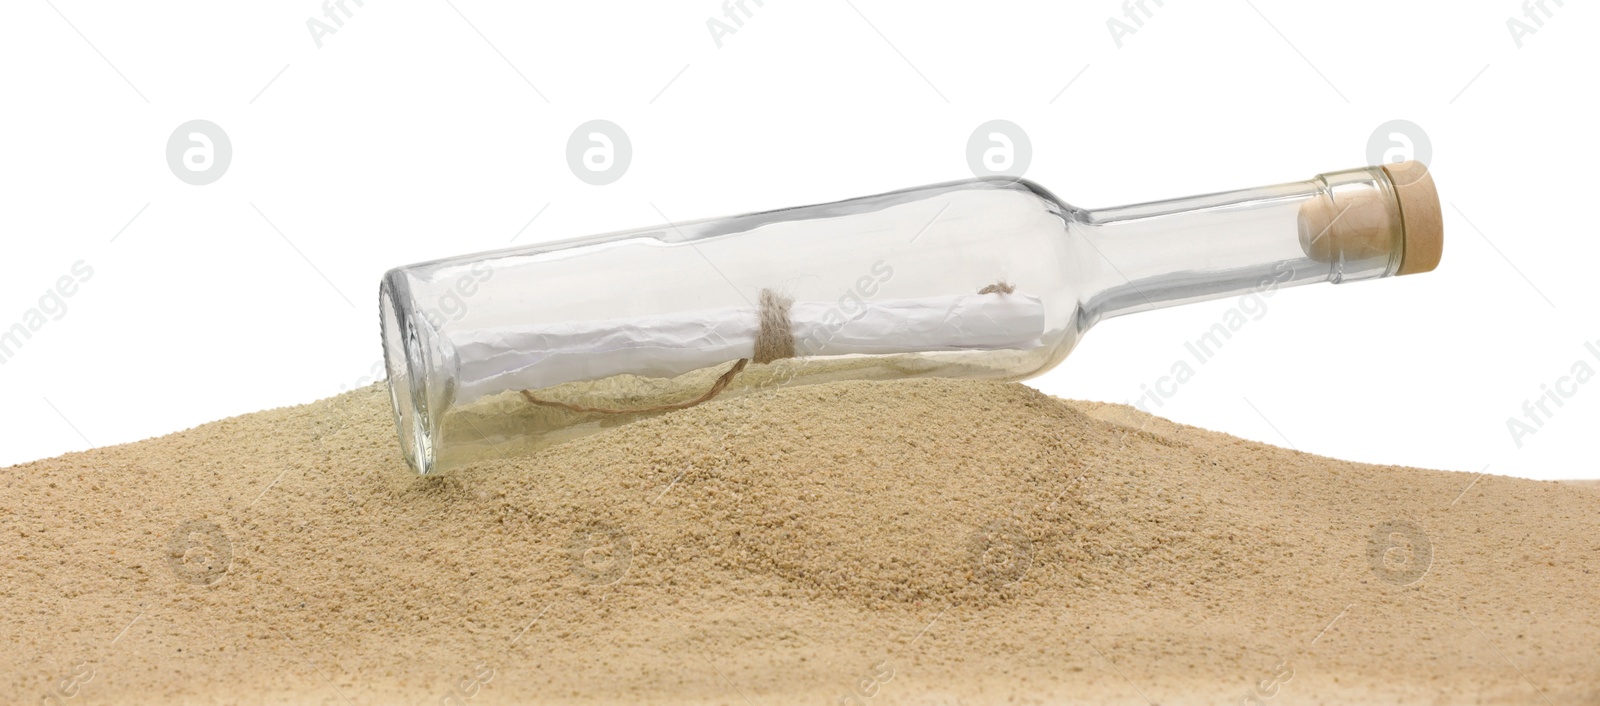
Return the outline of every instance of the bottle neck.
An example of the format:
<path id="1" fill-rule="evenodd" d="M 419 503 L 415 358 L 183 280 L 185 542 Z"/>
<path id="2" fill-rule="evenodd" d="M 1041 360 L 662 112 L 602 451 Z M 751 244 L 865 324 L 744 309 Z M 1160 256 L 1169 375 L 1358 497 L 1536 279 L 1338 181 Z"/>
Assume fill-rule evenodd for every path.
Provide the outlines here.
<path id="1" fill-rule="evenodd" d="M 1088 322 L 1196 301 L 1269 292 L 1284 287 L 1315 282 L 1342 282 L 1389 276 L 1398 272 L 1404 243 L 1400 206 L 1385 170 L 1375 167 L 1328 173 L 1306 181 L 1136 205 L 1077 212 L 1073 232 L 1086 246 L 1079 249 L 1100 284 L 1083 304 Z"/>

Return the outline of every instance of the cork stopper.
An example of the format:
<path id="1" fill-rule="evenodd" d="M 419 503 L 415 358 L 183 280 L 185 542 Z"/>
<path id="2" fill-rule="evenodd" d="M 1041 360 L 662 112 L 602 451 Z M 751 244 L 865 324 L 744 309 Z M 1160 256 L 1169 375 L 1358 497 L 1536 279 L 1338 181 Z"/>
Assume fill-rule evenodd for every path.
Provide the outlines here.
<path id="1" fill-rule="evenodd" d="M 1398 254 L 1400 264 L 1394 274 L 1403 275 L 1430 271 L 1438 265 L 1442 250 L 1442 218 L 1436 190 L 1425 165 L 1408 161 L 1381 167 L 1393 190 L 1338 188 L 1303 203 L 1299 213 L 1299 237 L 1302 250 L 1318 262 L 1351 262 L 1374 259 L 1388 259 Z M 1324 175 L 1324 179 L 1340 177 L 1371 183 L 1377 169 L 1351 171 Z"/>
<path id="2" fill-rule="evenodd" d="M 1318 262 L 1336 262 L 1386 258 L 1400 243 L 1398 231 L 1402 228 L 1400 216 L 1392 200 L 1376 192 L 1344 196 L 1337 201 L 1327 196 L 1311 199 L 1301 206 L 1299 214 L 1299 240 L 1304 253 Z"/>
<path id="3" fill-rule="evenodd" d="M 1404 240 L 1404 248 L 1400 267 L 1396 274 L 1403 275 L 1430 271 L 1436 268 L 1442 256 L 1443 238 L 1442 212 L 1434 183 L 1426 166 L 1413 160 L 1383 166 L 1394 188 L 1399 202 Z"/>

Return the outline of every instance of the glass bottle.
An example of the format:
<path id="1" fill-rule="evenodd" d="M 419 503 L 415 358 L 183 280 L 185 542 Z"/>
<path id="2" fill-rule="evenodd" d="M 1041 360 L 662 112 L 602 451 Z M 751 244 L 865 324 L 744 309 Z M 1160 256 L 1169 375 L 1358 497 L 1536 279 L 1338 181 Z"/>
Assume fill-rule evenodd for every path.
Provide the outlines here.
<path id="1" fill-rule="evenodd" d="M 422 475 L 483 459 L 508 458 L 617 424 L 766 388 L 832 381 L 940 377 L 1014 381 L 1044 373 L 1062 360 L 1091 326 L 1113 316 L 1315 281 L 1337 283 L 1433 270 L 1443 242 L 1437 194 L 1425 167 L 1410 162 L 1327 173 L 1306 181 L 1099 210 L 1072 207 L 1033 182 L 1003 178 L 970 179 L 837 202 L 668 225 L 439 260 L 393 269 L 382 278 L 379 303 L 389 387 L 404 457 Z"/>

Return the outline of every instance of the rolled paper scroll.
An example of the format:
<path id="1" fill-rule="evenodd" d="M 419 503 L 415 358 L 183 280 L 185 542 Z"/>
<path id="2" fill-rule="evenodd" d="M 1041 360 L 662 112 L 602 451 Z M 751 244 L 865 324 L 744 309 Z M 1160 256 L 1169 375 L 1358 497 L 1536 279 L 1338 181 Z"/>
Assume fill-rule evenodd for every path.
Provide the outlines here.
<path id="1" fill-rule="evenodd" d="M 461 362 L 456 401 L 459 405 L 505 391 L 538 389 L 569 382 L 600 379 L 621 374 L 666 378 L 754 356 L 761 326 L 760 307 L 733 307 L 701 310 L 656 317 L 596 320 L 476 329 L 450 333 L 449 340 Z M 796 357 L 890 354 L 944 351 L 1005 349 L 1027 350 L 1043 345 L 1045 310 L 1040 298 L 1020 292 L 996 292 L 865 302 L 848 312 L 831 302 L 794 302 L 788 310 Z"/>

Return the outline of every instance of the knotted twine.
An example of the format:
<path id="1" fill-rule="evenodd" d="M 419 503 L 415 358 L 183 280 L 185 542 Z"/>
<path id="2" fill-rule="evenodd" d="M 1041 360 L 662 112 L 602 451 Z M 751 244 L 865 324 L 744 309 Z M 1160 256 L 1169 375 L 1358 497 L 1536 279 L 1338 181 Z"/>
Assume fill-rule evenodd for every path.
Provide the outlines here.
<path id="1" fill-rule="evenodd" d="M 749 363 L 765 364 L 797 356 L 790 315 L 793 299 L 782 296 L 770 289 L 761 289 L 759 296 L 758 318 L 759 326 L 755 339 L 753 357 L 740 359 L 721 375 L 706 392 L 693 399 L 676 403 L 625 409 L 587 406 L 537 398 L 530 389 L 521 391 L 522 396 L 532 404 L 560 409 L 575 413 L 632 414 L 681 410 L 701 404 L 718 396 Z M 995 294 L 1008 295 L 1015 291 L 1015 286 L 1002 280 L 978 290 L 980 295 Z"/>

